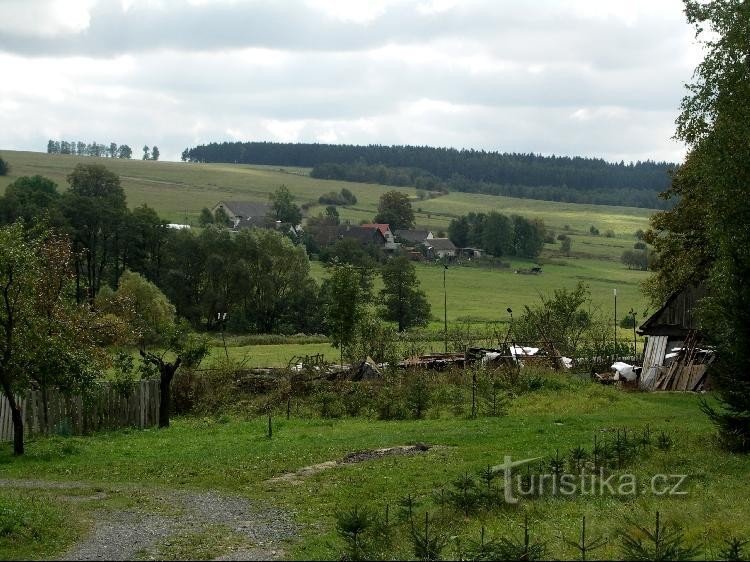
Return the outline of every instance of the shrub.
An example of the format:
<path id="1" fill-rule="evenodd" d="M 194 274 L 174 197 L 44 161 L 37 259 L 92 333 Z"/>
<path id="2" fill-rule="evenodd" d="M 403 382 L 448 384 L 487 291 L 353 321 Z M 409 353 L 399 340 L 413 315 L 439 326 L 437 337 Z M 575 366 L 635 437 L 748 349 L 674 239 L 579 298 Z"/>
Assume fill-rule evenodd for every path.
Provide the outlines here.
<path id="1" fill-rule="evenodd" d="M 592 225 L 589 230 L 589 231 L 591 235 L 598 236 L 600 233 L 599 229 Z"/>
<path id="2" fill-rule="evenodd" d="M 421 419 L 429 407 L 431 400 L 431 393 L 425 376 L 422 372 L 411 376 L 406 388 L 405 405 L 411 416 L 416 419 Z"/>
<path id="3" fill-rule="evenodd" d="M 341 395 L 337 392 L 325 390 L 318 393 L 315 397 L 315 402 L 317 406 L 319 415 L 323 418 L 332 419 L 343 417 L 345 410 Z"/>
<path id="4" fill-rule="evenodd" d="M 637 250 L 646 250 L 647 248 L 647 246 L 645 242 L 643 242 L 639 241 L 634 244 L 633 248 Z"/>

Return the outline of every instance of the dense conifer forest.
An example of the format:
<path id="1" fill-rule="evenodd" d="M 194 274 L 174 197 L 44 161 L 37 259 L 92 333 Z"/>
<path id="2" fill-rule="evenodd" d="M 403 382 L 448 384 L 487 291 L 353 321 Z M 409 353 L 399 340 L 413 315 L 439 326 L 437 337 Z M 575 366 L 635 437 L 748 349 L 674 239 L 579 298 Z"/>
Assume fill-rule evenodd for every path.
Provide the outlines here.
<path id="1" fill-rule="evenodd" d="M 666 203 L 657 195 L 669 188 L 671 181 L 669 172 L 677 167 L 674 163 L 649 161 L 630 163 L 613 163 L 593 158 L 495 152 L 414 146 L 350 145 L 257 142 L 223 142 L 197 146 L 183 151 L 182 160 L 201 162 L 233 162 L 251 164 L 311 167 L 313 177 L 401 186 L 412 186 L 428 190 L 448 190 L 567 202 L 620 205 L 662 209 Z"/>

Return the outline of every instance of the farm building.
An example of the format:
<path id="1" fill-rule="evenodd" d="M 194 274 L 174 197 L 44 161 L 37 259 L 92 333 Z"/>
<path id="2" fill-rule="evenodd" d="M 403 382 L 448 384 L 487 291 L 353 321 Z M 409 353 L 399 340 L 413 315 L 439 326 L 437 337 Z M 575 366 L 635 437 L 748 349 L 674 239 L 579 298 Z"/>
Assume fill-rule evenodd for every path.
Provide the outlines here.
<path id="1" fill-rule="evenodd" d="M 395 238 L 404 240 L 406 246 L 407 245 L 412 246 L 420 244 L 426 240 L 430 240 L 434 238 L 434 236 L 432 232 L 428 230 L 408 229 L 398 229 L 394 231 Z"/>
<path id="2" fill-rule="evenodd" d="M 696 316 L 696 307 L 701 298 L 705 296 L 706 292 L 703 286 L 689 285 L 682 290 L 671 295 L 663 305 L 638 328 L 638 334 L 648 337 L 644 354 L 643 367 L 639 387 L 646 390 L 697 390 L 706 386 L 706 371 L 713 359 L 713 351 L 704 348 L 702 335 Z"/>
<path id="3" fill-rule="evenodd" d="M 362 228 L 376 230 L 384 237 L 385 241 L 384 249 L 387 251 L 397 250 L 400 245 L 395 242 L 394 236 L 390 228 L 389 224 L 377 223 L 367 223 L 359 225 Z"/>
<path id="4" fill-rule="evenodd" d="M 445 258 L 452 259 L 456 257 L 456 246 L 447 238 L 434 238 L 429 240 L 425 240 L 422 244 L 425 246 L 428 257 L 432 259 L 441 259 Z"/>
<path id="5" fill-rule="evenodd" d="M 228 217 L 232 221 L 235 228 L 240 228 L 244 222 L 248 226 L 258 226 L 266 223 L 265 218 L 268 214 L 271 206 L 265 203 L 242 201 L 220 201 L 210 210 L 214 215 L 220 208 L 224 211 Z"/>

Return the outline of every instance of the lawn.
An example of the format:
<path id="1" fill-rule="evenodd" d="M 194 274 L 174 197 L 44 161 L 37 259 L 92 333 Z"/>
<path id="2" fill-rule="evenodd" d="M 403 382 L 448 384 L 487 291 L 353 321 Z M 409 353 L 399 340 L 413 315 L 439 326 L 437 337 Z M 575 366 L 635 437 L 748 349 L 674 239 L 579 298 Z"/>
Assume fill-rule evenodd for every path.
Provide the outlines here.
<path id="1" fill-rule="evenodd" d="M 335 532 L 334 513 L 356 505 L 382 512 L 388 504 L 394 515 L 398 501 L 409 493 L 419 499 L 418 522 L 426 510 L 436 517 L 439 511 L 430 494 L 465 473 L 477 474 L 482 468 L 502 462 L 504 455 L 519 458 L 564 456 L 578 444 L 590 449 L 593 438 L 612 439 L 617 429 L 628 428 L 632 436 L 649 426 L 654 435 L 665 430 L 675 442 L 670 450 L 649 449 L 628 469 L 643 483 L 655 474 L 686 474 L 685 495 L 661 496 L 646 492 L 624 496 L 543 497 L 472 514 L 467 518 L 455 513 L 449 532 L 465 541 L 478 539 L 481 526 L 489 537 L 518 533 L 523 516 L 528 514 L 533 536 L 546 542 L 548 557 L 573 558 L 574 552 L 561 539 L 575 537 L 582 516 L 586 516 L 591 535 L 605 534 L 609 541 L 595 558 L 620 557 L 618 532 L 635 521 L 648 525 L 658 508 L 662 518 L 684 526 L 687 540 L 701 546 L 704 556 L 717 557 L 721 541 L 733 535 L 750 538 L 750 506 L 749 457 L 724 454 L 714 443 L 712 428 L 700 412 L 696 395 L 671 393 L 626 393 L 614 388 L 573 381 L 517 397 L 506 416 L 471 419 L 432 409 L 423 421 L 378 421 L 370 418 L 312 419 L 276 417 L 273 438 L 266 437 L 266 420 L 235 418 L 178 418 L 168 430 L 125 430 L 88 437 L 35 439 L 28 444 L 28 455 L 19 459 L 11 458 L 8 444 L 0 448 L 0 478 L 29 478 L 89 481 L 104 488 L 118 484 L 137 484 L 143 497 L 160 487 L 221 491 L 274 504 L 293 512 L 306 531 L 288 553 L 299 559 L 339 559 L 343 546 Z M 348 452 L 417 442 L 439 446 L 422 455 L 372 460 L 324 471 L 302 480 L 298 485 L 266 483 L 268 478 L 312 464 L 341 458 Z M 79 532 L 75 518 L 56 522 L 54 537 L 48 529 L 26 545 L 10 544 L 0 536 L 0 557 L 52 555 L 74 540 Z M 58 514 L 67 504 L 52 491 L 29 500 L 28 494 L 4 489 L 0 501 L 25 511 L 32 527 L 41 513 Z M 404 540 L 392 550 L 395 556 L 412 556 L 409 545 Z M 73 512 L 85 515 L 97 506 L 84 502 L 73 505 Z"/>

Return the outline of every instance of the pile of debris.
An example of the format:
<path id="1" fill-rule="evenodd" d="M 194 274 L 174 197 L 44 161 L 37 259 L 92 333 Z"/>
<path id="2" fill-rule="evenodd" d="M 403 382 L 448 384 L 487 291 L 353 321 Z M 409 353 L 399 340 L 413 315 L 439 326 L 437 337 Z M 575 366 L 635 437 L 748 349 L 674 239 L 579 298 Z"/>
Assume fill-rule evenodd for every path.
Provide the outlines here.
<path id="1" fill-rule="evenodd" d="M 432 353 L 423 355 L 415 356 L 406 359 L 398 364 L 399 367 L 406 368 L 422 368 L 441 371 L 453 366 L 464 367 L 467 362 L 466 354 L 462 353 Z"/>
<path id="2" fill-rule="evenodd" d="M 713 350 L 700 347 L 698 339 L 692 333 L 681 347 L 674 347 L 665 356 L 665 365 L 658 370 L 653 389 L 658 390 L 699 391 L 707 388 L 707 371 L 715 357 Z"/>

